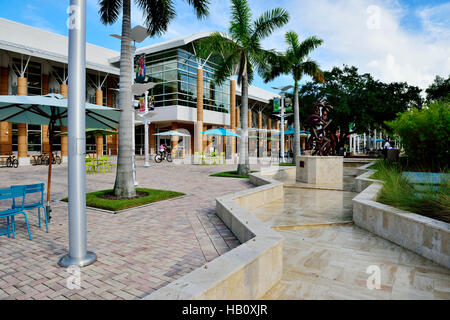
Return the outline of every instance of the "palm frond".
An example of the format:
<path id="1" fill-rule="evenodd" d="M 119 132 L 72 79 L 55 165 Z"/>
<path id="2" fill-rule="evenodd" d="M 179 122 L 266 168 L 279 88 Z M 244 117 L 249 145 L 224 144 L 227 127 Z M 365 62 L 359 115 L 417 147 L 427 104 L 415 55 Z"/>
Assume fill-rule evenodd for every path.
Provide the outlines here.
<path id="1" fill-rule="evenodd" d="M 275 9 L 265 12 L 254 22 L 253 26 L 253 30 L 252 39 L 256 40 L 256 39 L 260 40 L 265 38 L 272 34 L 274 30 L 283 26 L 289 21 L 289 16 L 288 12 L 283 9 L 279 8 L 275 8 Z"/>
<path id="2" fill-rule="evenodd" d="M 176 13 L 173 2 L 173 0 L 135 0 L 137 6 L 141 9 L 143 13 L 143 17 L 150 36 L 159 35 L 163 34 L 166 31 L 171 20 L 175 17 Z"/>
<path id="3" fill-rule="evenodd" d="M 297 55 L 304 58 L 308 56 L 313 50 L 320 46 L 323 42 L 323 40 L 316 38 L 318 37 L 313 36 L 306 39 L 300 44 L 298 52 L 296 52 Z"/>
<path id="4" fill-rule="evenodd" d="M 295 31 L 287 31 L 285 35 L 285 40 L 288 45 L 289 50 L 294 52 L 297 53 L 299 52 L 300 43 L 298 35 Z"/>
<path id="5" fill-rule="evenodd" d="M 186 0 L 188 4 L 192 6 L 194 9 L 196 13 L 198 19 L 204 18 L 208 16 L 209 14 L 209 7 L 210 1 L 208 0 Z"/>
<path id="6" fill-rule="evenodd" d="M 279 76 L 283 74 L 287 74 L 291 72 L 291 68 L 292 66 L 289 60 L 286 56 L 281 53 L 276 52 L 272 50 L 273 51 L 266 51 L 265 56 L 266 68 L 260 72 L 263 79 L 266 83 L 273 80 Z"/>
<path id="7" fill-rule="evenodd" d="M 218 66 L 215 70 L 214 77 L 214 82 L 220 85 L 225 81 L 231 76 L 233 75 L 235 67 L 239 64 L 239 60 L 240 56 L 237 54 L 232 54 L 225 57 L 222 57 L 221 61 L 219 61 Z"/>
<path id="8" fill-rule="evenodd" d="M 100 7 L 99 11 L 100 19 L 103 24 L 112 24 L 117 21 L 117 20 L 120 15 L 123 3 L 122 0 L 99 0 L 98 3 Z"/>
<path id="9" fill-rule="evenodd" d="M 302 73 L 306 74 L 314 78 L 315 79 L 319 82 L 324 83 L 324 77 L 323 72 L 320 68 L 318 63 L 316 61 L 308 59 L 307 61 L 303 62 L 300 66 L 301 70 L 303 71 Z"/>
<path id="10" fill-rule="evenodd" d="M 236 42 L 245 43 L 249 37 L 251 33 L 251 11 L 248 4 L 247 0 L 231 0 L 232 4 L 231 9 L 231 24 L 229 30 L 230 35 Z"/>

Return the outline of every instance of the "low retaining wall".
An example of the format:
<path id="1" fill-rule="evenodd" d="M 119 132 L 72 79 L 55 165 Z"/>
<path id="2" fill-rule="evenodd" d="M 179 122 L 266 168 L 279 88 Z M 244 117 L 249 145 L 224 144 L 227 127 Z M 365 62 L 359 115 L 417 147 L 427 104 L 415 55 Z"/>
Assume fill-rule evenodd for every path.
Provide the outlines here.
<path id="1" fill-rule="evenodd" d="M 353 200 L 353 218 L 355 225 L 371 232 L 383 238 L 393 242 L 418 254 L 450 269 L 450 224 L 423 216 L 414 213 L 401 210 L 391 206 L 376 202 L 377 196 L 383 185 L 375 182 L 369 186 L 357 196 Z"/>
<path id="2" fill-rule="evenodd" d="M 250 300 L 260 298 L 281 279 L 282 273 L 283 249 L 282 251 L 283 240 L 282 236 L 267 226 L 257 218 L 246 210 L 284 197 L 283 184 L 260 174 L 250 174 L 250 182 L 259 187 L 224 196 L 216 199 L 216 208 L 217 214 L 240 241 L 241 245 L 188 274 L 174 281 L 144 298 L 148 300 L 177 299 L 194 299 L 202 300 L 209 299 L 222 300 L 229 299 Z"/>

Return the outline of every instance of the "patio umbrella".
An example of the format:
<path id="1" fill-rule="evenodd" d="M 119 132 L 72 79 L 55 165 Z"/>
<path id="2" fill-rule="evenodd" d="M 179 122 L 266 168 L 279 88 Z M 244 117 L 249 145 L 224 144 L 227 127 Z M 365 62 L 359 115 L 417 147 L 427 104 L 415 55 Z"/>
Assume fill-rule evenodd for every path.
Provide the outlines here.
<path id="1" fill-rule="evenodd" d="M 294 134 L 294 130 L 293 128 L 289 128 L 283 133 L 286 135 L 292 135 Z M 311 132 L 302 130 L 301 129 L 300 134 L 311 134 L 309 133 Z M 278 133 L 274 133 L 274 135 L 281 135 L 281 132 L 276 132 Z"/>
<path id="2" fill-rule="evenodd" d="M 0 96 L 0 122 L 5 121 L 16 123 L 23 123 L 35 125 L 48 125 L 50 148 L 48 176 L 47 191 L 47 214 L 50 219 L 50 196 L 53 146 L 54 125 L 68 126 L 68 99 L 61 95 L 57 94 L 49 94 L 42 96 Z M 120 115 L 117 109 L 99 106 L 94 104 L 86 103 L 86 126 L 93 128 L 107 128 L 114 129 L 118 123 Z"/>
<path id="3" fill-rule="evenodd" d="M 173 136 L 186 137 L 190 137 L 190 135 L 179 132 L 175 130 L 170 130 L 172 131 L 168 131 L 160 133 L 153 134 L 153 135 L 160 136 Z"/>
<path id="4" fill-rule="evenodd" d="M 200 133 L 207 135 L 226 136 L 236 137 L 240 138 L 240 135 L 237 134 L 231 131 L 224 128 L 218 128 L 214 129 L 211 129 Z"/>

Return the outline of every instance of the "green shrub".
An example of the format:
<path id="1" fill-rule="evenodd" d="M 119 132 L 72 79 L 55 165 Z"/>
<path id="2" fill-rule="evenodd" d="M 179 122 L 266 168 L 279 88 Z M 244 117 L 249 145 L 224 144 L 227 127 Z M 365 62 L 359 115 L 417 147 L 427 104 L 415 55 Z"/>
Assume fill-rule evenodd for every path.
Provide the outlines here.
<path id="1" fill-rule="evenodd" d="M 442 100 L 433 102 L 423 109 L 418 109 L 414 108 L 410 111 L 403 112 L 394 120 L 386 123 L 392 130 L 400 136 L 402 145 L 408 157 L 409 161 L 415 165 L 425 169 L 437 172 L 441 170 L 446 170 L 450 161 L 449 140 L 450 142 L 450 104 L 449 100 Z"/>
<path id="2" fill-rule="evenodd" d="M 400 209 L 416 213 L 425 216 L 450 223 L 450 181 L 445 177 L 439 186 L 430 183 L 425 183 L 418 186 L 410 183 L 407 179 L 402 176 L 402 172 L 400 166 L 392 165 L 381 161 L 377 163 L 377 169 L 376 178 L 384 181 L 383 187 L 378 195 L 377 201 Z"/>

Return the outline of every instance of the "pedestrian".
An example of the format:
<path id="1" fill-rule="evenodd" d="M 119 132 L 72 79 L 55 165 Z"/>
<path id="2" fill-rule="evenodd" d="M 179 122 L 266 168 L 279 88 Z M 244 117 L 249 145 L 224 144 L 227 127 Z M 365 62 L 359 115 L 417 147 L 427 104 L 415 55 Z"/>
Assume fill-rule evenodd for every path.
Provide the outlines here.
<path id="1" fill-rule="evenodd" d="M 391 147 L 391 145 L 388 139 L 387 139 L 384 145 L 383 152 L 382 150 L 384 157 L 385 160 L 387 157 L 387 153 L 388 151 Z"/>

